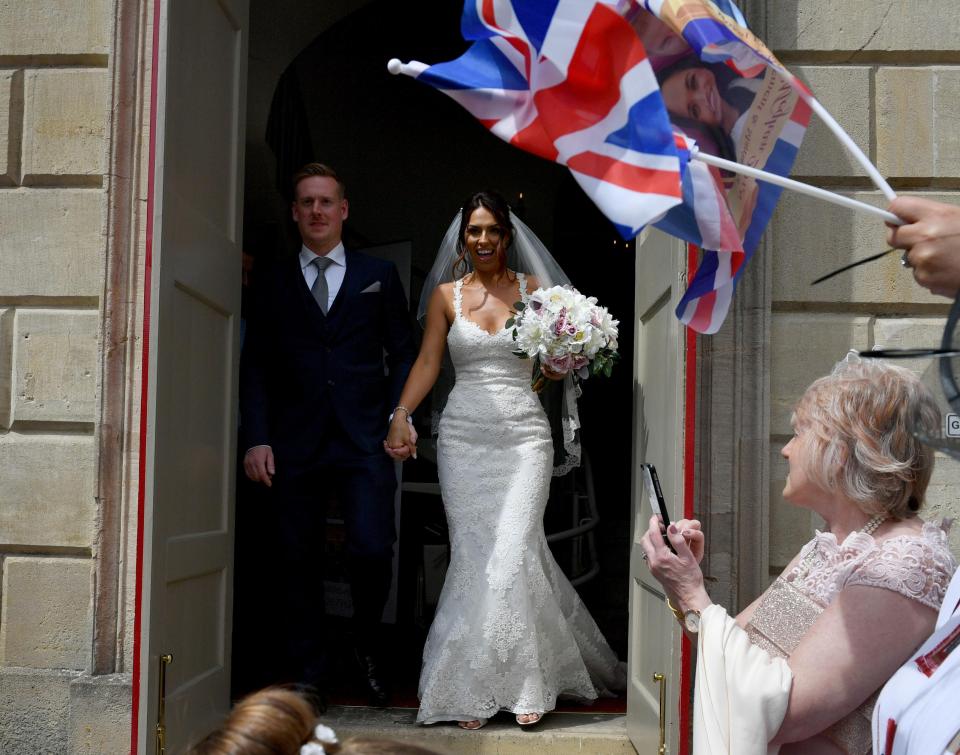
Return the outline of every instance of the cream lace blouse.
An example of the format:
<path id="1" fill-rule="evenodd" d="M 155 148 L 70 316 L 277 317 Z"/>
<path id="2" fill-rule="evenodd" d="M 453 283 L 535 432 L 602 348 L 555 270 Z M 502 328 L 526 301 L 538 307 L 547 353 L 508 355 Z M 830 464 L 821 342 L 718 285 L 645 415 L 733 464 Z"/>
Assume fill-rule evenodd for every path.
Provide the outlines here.
<path id="1" fill-rule="evenodd" d="M 817 531 L 814 538 L 803 547 L 798 564 L 782 578 L 823 607 L 829 605 L 844 587 L 856 585 L 886 588 L 934 609 L 939 609 L 957 564 L 950 552 L 946 532 L 937 524 L 925 521 L 919 534 L 895 536 L 877 542 L 873 536 L 855 530 L 839 545 L 834 534 Z M 805 565 L 812 550 L 814 554 Z"/>
<path id="2" fill-rule="evenodd" d="M 919 534 L 901 535 L 878 541 L 871 535 L 855 530 L 840 544 L 834 534 L 817 531 L 813 539 L 804 546 L 796 566 L 776 580 L 758 606 L 746 628 L 752 642 L 776 656 L 787 658 L 819 615 L 846 586 L 860 585 L 889 589 L 938 611 L 958 564 L 950 553 L 946 533 L 941 526 L 926 521 Z M 875 693 L 857 709 L 822 733 L 848 753 L 868 753 L 871 745 L 870 717 L 876 697 Z"/>

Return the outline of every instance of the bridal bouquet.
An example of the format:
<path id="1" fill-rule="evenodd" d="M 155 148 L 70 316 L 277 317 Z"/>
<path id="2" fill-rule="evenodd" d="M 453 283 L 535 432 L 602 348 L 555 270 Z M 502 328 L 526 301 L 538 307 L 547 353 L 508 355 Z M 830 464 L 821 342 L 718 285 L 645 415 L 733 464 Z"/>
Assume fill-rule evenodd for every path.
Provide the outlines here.
<path id="1" fill-rule="evenodd" d="M 591 373 L 609 376 L 618 357 L 618 321 L 612 318 L 607 309 L 597 305 L 596 297 L 586 297 L 570 286 L 554 286 L 546 289 L 538 289 L 531 294 L 526 305 L 522 302 L 515 303 L 515 315 L 507 321 L 505 327 L 512 330 L 517 349 L 513 352 L 519 358 L 534 358 L 533 383 L 535 388 L 544 380 L 541 364 L 554 372 L 562 374 L 573 373 L 577 378 L 586 379 Z"/>

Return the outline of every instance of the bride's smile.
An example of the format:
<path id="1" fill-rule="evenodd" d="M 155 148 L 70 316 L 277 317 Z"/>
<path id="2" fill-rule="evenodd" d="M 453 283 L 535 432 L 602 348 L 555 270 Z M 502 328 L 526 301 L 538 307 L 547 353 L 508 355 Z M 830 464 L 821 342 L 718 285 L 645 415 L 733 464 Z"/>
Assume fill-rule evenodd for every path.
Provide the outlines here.
<path id="1" fill-rule="evenodd" d="M 473 265 L 476 270 L 486 272 L 498 270 L 506 265 L 506 249 L 509 245 L 509 233 L 505 231 L 493 213 L 483 207 L 478 207 L 470 216 L 469 223 L 464 231 L 464 242 L 470 254 Z"/>

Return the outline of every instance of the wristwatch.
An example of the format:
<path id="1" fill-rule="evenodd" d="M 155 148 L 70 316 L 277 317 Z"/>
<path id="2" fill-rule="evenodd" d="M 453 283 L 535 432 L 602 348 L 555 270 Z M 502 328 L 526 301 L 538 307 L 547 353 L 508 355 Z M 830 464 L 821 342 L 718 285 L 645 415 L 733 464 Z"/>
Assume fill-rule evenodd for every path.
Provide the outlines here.
<path id="1" fill-rule="evenodd" d="M 684 611 L 673 605 L 668 596 L 666 599 L 666 604 L 677 620 L 689 633 L 694 634 L 699 633 L 700 623 L 700 611 L 691 609 L 691 610 Z"/>
<path id="2" fill-rule="evenodd" d="M 698 634 L 700 627 L 700 620 L 701 616 L 700 611 L 692 609 L 686 611 L 683 615 L 683 625 L 687 631 L 693 634 Z"/>

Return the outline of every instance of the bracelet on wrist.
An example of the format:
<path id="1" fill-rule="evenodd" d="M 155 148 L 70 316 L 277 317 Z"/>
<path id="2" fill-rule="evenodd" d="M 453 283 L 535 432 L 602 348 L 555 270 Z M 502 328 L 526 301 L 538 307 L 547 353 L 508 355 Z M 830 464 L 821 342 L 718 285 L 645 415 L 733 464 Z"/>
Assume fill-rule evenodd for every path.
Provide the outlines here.
<path id="1" fill-rule="evenodd" d="M 685 613 L 677 607 L 673 605 L 669 597 L 666 597 L 666 605 L 673 614 L 679 623 L 683 626 Z"/>
<path id="2" fill-rule="evenodd" d="M 410 415 L 410 411 L 403 405 L 398 405 L 389 416 L 388 422 L 392 422 L 394 418 L 398 412 L 403 412 L 406 418 L 406 421 L 411 424 L 413 423 L 412 419 Z"/>

